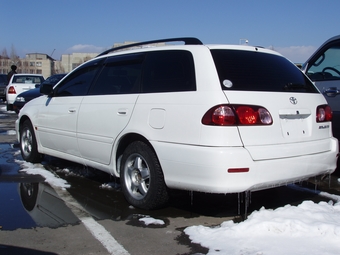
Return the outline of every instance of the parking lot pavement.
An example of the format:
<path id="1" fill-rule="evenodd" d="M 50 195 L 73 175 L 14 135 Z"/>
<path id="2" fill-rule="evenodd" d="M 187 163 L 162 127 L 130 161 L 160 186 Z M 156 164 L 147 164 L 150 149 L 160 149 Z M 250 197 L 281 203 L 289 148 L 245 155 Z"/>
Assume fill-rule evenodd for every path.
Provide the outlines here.
<path id="1" fill-rule="evenodd" d="M 16 134 L 14 126 L 14 123 L 17 118 L 17 114 L 13 111 L 12 112 L 8 112 L 5 110 L 6 108 L 5 104 L 0 102 L 0 143 L 17 143 Z"/>
<path id="2" fill-rule="evenodd" d="M 178 239 L 182 234 L 182 229 L 194 223 L 201 224 L 221 224 L 221 218 L 203 216 L 196 222 L 197 214 L 180 210 L 177 215 L 184 215 L 173 220 L 177 224 L 167 224 L 159 227 L 152 225 L 146 225 L 139 221 L 139 217 L 143 217 L 137 209 L 131 209 L 127 203 L 123 201 L 121 192 L 117 192 L 120 199 L 118 203 L 112 205 L 112 192 L 99 189 L 99 184 L 92 180 L 88 180 L 91 186 L 86 185 L 79 177 L 71 189 L 80 201 L 86 199 L 85 203 L 80 204 L 68 191 L 56 188 L 50 187 L 44 183 L 44 178 L 20 173 L 20 167 L 17 160 L 22 160 L 19 151 L 19 147 L 15 137 L 14 123 L 17 117 L 15 113 L 2 110 L 0 114 L 1 121 L 0 126 L 0 151 L 1 155 L 0 174 L 0 183 L 2 190 L 0 197 L 1 204 L 0 211 L 0 254 L 105 254 L 119 254 L 123 255 L 134 254 L 190 254 L 207 250 L 197 245 L 192 244 L 186 239 L 181 245 Z M 23 205 L 24 201 L 22 195 L 19 191 L 22 184 L 33 184 L 38 183 L 39 190 L 35 209 L 28 209 Z M 59 213 L 68 214 L 72 213 L 80 220 L 76 223 L 51 227 L 51 220 L 62 222 L 65 216 Z M 92 200 L 87 196 L 94 193 L 98 196 L 103 195 L 107 200 L 100 204 L 100 196 Z M 123 216 L 117 215 L 117 211 L 128 212 Z M 222 218 L 226 220 L 234 218 L 229 216 Z M 108 208 L 108 212 L 101 211 L 102 208 Z M 4 105 L 0 103 L 0 110 L 4 109 Z M 96 215 L 89 214 L 88 211 L 94 212 Z M 90 210 L 91 200 L 94 204 Z M 63 203 L 55 203 L 60 199 Z M 65 206 L 70 209 L 60 209 Z M 117 208 L 117 204 L 123 208 Z M 115 241 L 118 236 L 119 242 Z"/>
<path id="3" fill-rule="evenodd" d="M 192 193 L 185 191 L 173 192 L 171 202 L 167 208 L 154 211 L 144 211 L 128 206 L 120 190 L 107 190 L 100 187 L 108 180 L 102 181 L 105 177 L 92 175 L 89 169 L 58 160 L 49 160 L 44 167 L 63 178 L 72 186 L 66 190 L 55 188 L 51 191 L 45 184 L 43 179 L 17 173 L 20 168 L 16 160 L 20 158 L 19 148 L 15 135 L 14 129 L 15 113 L 3 111 L 0 114 L 0 151 L 2 158 L 0 169 L 0 185 L 8 184 L 17 186 L 22 183 L 42 182 L 45 192 L 61 200 L 64 207 L 78 219 L 77 223 L 67 224 L 53 228 L 36 223 L 26 227 L 16 227 L 8 231 L 5 227 L 22 218 L 18 213 L 20 208 L 9 209 L 12 202 L 19 199 L 18 194 L 6 193 L 3 188 L 0 197 L 1 204 L 0 211 L 0 254 L 61 254 L 104 254 L 122 254 L 174 255 L 206 254 L 209 250 L 199 245 L 191 243 L 190 239 L 182 232 L 184 228 L 195 225 L 216 226 L 227 220 L 240 220 L 239 209 L 240 205 L 236 194 L 230 196 Z M 305 200 L 319 201 L 323 199 L 319 194 L 310 192 L 314 189 L 340 195 L 340 184 L 337 176 L 311 179 L 309 183 L 302 186 L 309 188 L 309 192 L 284 187 L 252 193 L 251 203 L 248 209 L 249 213 L 262 207 L 269 208 L 275 208 L 291 204 L 298 204 Z M 60 173 L 56 170 L 66 168 L 76 170 L 74 175 Z M 147 224 L 142 220 L 146 218 L 160 220 L 162 224 Z M 55 211 L 59 208 L 45 208 L 38 206 L 46 213 Z M 86 172 L 90 177 L 79 175 L 81 171 Z M 18 188 L 12 189 L 17 192 Z"/>
<path id="4" fill-rule="evenodd" d="M 90 232 L 86 229 L 84 225 L 80 224 L 78 225 L 61 227 L 56 229 L 50 228 L 19 229 L 12 231 L 0 231 L 0 254 L 5 255 L 20 254 L 37 255 L 42 254 L 46 255 L 53 254 L 63 255 L 74 254 L 81 254 L 88 255 L 99 254 L 103 255 L 110 254 L 100 242 L 93 238 Z"/>
<path id="5" fill-rule="evenodd" d="M 44 178 L 19 172 L 21 166 L 17 164 L 20 157 L 17 149 L 8 144 L 0 143 L 1 158 L 0 175 L 0 184 L 1 188 L 0 201 L 0 254 L 117 254 L 121 255 L 148 254 L 162 254 L 166 255 L 203 253 L 206 249 L 191 243 L 182 231 L 185 227 L 198 224 L 211 225 L 217 225 L 226 220 L 233 219 L 233 214 L 229 214 L 230 210 L 223 210 L 230 216 L 206 216 L 197 212 L 196 206 L 188 210 L 185 205 L 188 201 L 189 196 L 178 194 L 175 200 L 177 207 L 171 207 L 155 211 L 141 211 L 128 205 L 119 191 L 100 189 L 100 185 L 97 181 L 77 176 L 70 177 L 71 188 L 66 190 L 59 187 L 52 187 L 44 182 Z M 150 215 L 156 219 L 162 218 L 165 222 L 159 226 L 152 224 L 146 224 L 139 220 Z M 26 195 L 21 192 L 21 186 L 33 187 L 36 182 L 37 192 L 32 189 Z M 197 201 L 197 207 L 215 205 Z M 218 211 L 215 206 L 204 210 Z M 76 218 L 75 222 L 71 222 L 68 218 Z M 55 221 L 62 224 L 55 226 Z M 37 197 L 33 199 L 35 193 Z"/>

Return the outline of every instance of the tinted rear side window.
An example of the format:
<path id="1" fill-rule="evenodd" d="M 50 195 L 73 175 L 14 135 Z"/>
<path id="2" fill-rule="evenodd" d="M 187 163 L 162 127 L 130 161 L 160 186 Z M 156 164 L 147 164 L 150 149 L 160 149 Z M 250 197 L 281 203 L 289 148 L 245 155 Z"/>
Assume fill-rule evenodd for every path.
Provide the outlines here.
<path id="1" fill-rule="evenodd" d="M 218 73 L 221 84 L 223 90 L 259 91 L 282 92 L 300 92 L 319 93 L 315 87 L 295 65 L 283 57 L 265 53 L 247 51 L 235 50 L 211 50 L 212 54 Z"/>
<path id="2" fill-rule="evenodd" d="M 196 90 L 195 74 L 193 58 L 191 53 L 187 51 L 181 50 L 172 50 L 168 51 L 162 51 L 148 52 L 145 61 L 142 87 L 142 91 L 146 93 L 163 92 L 188 91 L 192 91 Z"/>

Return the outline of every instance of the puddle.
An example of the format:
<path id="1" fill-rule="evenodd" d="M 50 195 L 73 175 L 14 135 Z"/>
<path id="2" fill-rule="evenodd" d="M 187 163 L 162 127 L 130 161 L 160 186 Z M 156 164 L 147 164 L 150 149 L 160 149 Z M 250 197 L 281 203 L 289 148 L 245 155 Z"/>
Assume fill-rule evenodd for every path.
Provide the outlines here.
<path id="1" fill-rule="evenodd" d="M 0 226 L 1 230 L 14 230 L 18 228 L 32 228 L 38 226 L 25 210 L 22 204 L 20 196 L 18 192 L 18 183 L 1 183 L 0 186 L 1 187 L 0 200 L 1 207 L 0 212 Z"/>
<path id="2" fill-rule="evenodd" d="M 19 172 L 20 166 L 13 161 L 16 159 L 21 159 L 18 149 L 9 144 L 0 144 L 0 206 L 0 230 L 14 230 L 20 228 L 28 229 L 36 227 L 49 227 L 54 228 L 71 224 L 73 225 L 79 223 L 79 219 L 75 216 L 60 198 L 59 198 L 54 189 L 49 186 L 40 175 L 29 175 Z"/>

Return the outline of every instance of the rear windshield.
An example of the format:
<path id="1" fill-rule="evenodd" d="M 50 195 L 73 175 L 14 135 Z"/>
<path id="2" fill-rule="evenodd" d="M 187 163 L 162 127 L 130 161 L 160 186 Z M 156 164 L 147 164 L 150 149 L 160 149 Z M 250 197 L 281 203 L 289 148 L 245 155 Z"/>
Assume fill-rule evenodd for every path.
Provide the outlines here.
<path id="1" fill-rule="evenodd" d="M 12 83 L 17 83 L 34 84 L 39 84 L 43 82 L 44 81 L 43 77 L 37 76 L 32 76 L 26 75 L 28 76 L 19 75 L 21 76 L 15 76 L 13 79 Z"/>
<path id="2" fill-rule="evenodd" d="M 292 63 L 283 57 L 276 55 L 265 53 L 236 50 L 211 50 L 212 54 L 217 70 L 221 84 L 223 90 L 259 91 L 282 92 L 289 92 L 318 93 L 317 89 L 301 71 Z"/>

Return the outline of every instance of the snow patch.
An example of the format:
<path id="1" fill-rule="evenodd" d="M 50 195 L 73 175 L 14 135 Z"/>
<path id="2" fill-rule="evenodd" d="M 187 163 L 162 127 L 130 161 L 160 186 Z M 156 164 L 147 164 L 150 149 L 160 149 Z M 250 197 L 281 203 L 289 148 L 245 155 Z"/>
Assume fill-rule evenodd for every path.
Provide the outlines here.
<path id="1" fill-rule="evenodd" d="M 158 225 L 163 225 L 166 223 L 163 220 L 155 219 L 149 216 L 148 216 L 141 218 L 138 220 L 144 222 L 145 225 L 149 225 L 151 224 Z"/>
<path id="2" fill-rule="evenodd" d="M 194 226 L 188 227 L 184 231 L 194 243 L 198 243 L 205 247 L 209 248 L 209 255 L 216 254 L 234 254 L 255 255 L 260 254 L 277 255 L 296 254 L 303 255 L 338 254 L 340 249 L 340 203 L 326 202 L 315 203 L 311 201 L 304 201 L 300 205 L 296 206 L 287 205 L 273 210 L 262 208 L 258 211 L 253 212 L 246 221 L 239 223 L 235 223 L 232 221 L 223 222 L 219 227 Z"/>
<path id="3" fill-rule="evenodd" d="M 109 190 L 117 190 L 120 186 L 120 185 L 114 182 L 109 182 L 111 183 L 107 183 L 101 184 L 99 188 Z"/>
<path id="4" fill-rule="evenodd" d="M 54 186 L 59 187 L 64 189 L 70 187 L 70 183 L 69 185 L 65 180 L 60 178 L 49 171 L 48 171 L 40 164 L 34 164 L 21 160 L 15 160 L 15 162 L 19 164 L 24 168 L 19 171 L 21 172 L 25 172 L 28 174 L 36 175 L 40 175 L 45 178 L 46 183 L 47 182 L 52 186 Z"/>
<path id="5" fill-rule="evenodd" d="M 8 135 L 16 135 L 16 131 L 14 130 L 9 130 L 5 133 Z"/>

